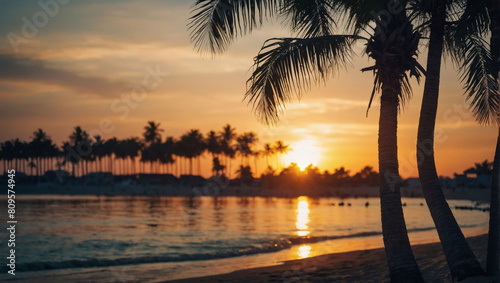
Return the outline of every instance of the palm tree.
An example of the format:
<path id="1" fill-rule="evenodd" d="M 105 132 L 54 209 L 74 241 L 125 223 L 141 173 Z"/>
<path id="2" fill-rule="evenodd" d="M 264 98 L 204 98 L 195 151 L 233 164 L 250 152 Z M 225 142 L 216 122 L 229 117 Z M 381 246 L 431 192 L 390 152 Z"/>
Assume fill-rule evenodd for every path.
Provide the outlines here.
<path id="1" fill-rule="evenodd" d="M 92 152 L 94 156 L 97 161 L 98 167 L 98 172 L 103 172 L 102 160 L 106 155 L 106 149 L 105 142 L 102 137 L 103 136 L 97 135 L 95 136 L 94 137 L 94 142 L 92 146 L 93 147 L 93 151 Z"/>
<path id="2" fill-rule="evenodd" d="M 14 167 L 15 171 L 17 172 L 21 171 L 19 169 L 19 165 L 21 158 L 22 160 L 24 145 L 23 147 L 23 143 L 18 139 L 20 138 L 15 138 L 17 139 L 13 140 L 13 151 Z"/>
<path id="3" fill-rule="evenodd" d="M 113 167 L 113 156 L 115 147 L 118 145 L 118 141 L 115 137 L 112 138 L 107 140 L 104 144 L 104 150 L 106 158 L 107 156 L 108 166 L 109 167 L 108 169 L 111 174 L 114 174 Z"/>
<path id="4" fill-rule="evenodd" d="M 42 158 L 44 154 L 44 152 L 43 143 L 48 139 L 50 139 L 47 134 L 43 130 L 39 128 L 38 130 L 33 132 L 32 140 L 29 145 L 32 162 L 33 162 L 33 158 L 37 160 L 36 164 L 37 164 L 36 168 L 38 176 L 42 174 L 43 173 Z"/>
<path id="5" fill-rule="evenodd" d="M 452 39 L 458 42 L 459 47 L 454 57 L 460 66 L 468 101 L 476 119 L 481 125 L 492 124 L 499 128 L 492 173 L 489 231 L 488 241 L 487 264 L 486 268 L 489 275 L 500 276 L 500 174 L 500 108 L 499 78 L 500 66 L 500 2 L 495 0 L 468 2 L 469 10 L 476 11 L 476 15 L 471 12 L 469 17 L 463 17 L 459 23 L 469 28 L 462 32 L 457 28 L 459 36 L 469 35 L 464 38 Z M 489 30 L 491 34 L 489 50 L 486 42 L 480 34 L 487 29 L 488 19 L 489 19 Z M 485 161 L 481 167 L 489 167 Z"/>
<path id="6" fill-rule="evenodd" d="M 400 192 L 397 152 L 397 117 L 400 104 L 410 96 L 411 90 L 407 73 L 418 78 L 422 69 L 415 59 L 420 35 L 415 32 L 406 15 L 406 9 L 393 13 L 389 24 L 373 17 L 369 11 L 394 10 L 389 7 L 389 1 L 304 1 L 242 1 L 229 5 L 224 1 L 199 1 L 194 5 L 194 14 L 191 18 L 192 42 L 202 50 L 206 47 L 212 54 L 223 52 L 236 36 L 249 32 L 261 24 L 264 17 L 280 13 L 291 23 L 292 30 L 299 34 L 299 38 L 277 38 L 268 40 L 255 58 L 254 71 L 248 82 L 249 86 L 246 96 L 262 120 L 270 124 L 277 120 L 285 104 L 295 97 L 300 97 L 302 89 L 307 89 L 312 82 L 324 81 L 336 70 L 348 61 L 353 51 L 352 47 L 355 42 L 363 40 L 367 43 L 366 54 L 375 61 L 375 66 L 364 69 L 374 71 L 375 81 L 372 98 L 376 91 L 381 91 L 381 105 L 379 125 L 379 150 L 380 188 L 382 223 L 385 247 L 391 275 L 391 282 L 422 282 L 423 280 L 411 250 L 403 215 Z M 355 27 L 354 34 L 334 35 L 332 31 L 335 24 L 334 16 L 347 17 L 350 25 Z M 368 24 L 376 21 L 375 34 L 369 34 L 369 38 L 363 38 L 358 34 L 366 29 Z"/>
<path id="7" fill-rule="evenodd" d="M 69 137 L 70 140 L 68 144 L 72 148 L 74 152 L 85 152 L 91 149 L 91 140 L 88 133 L 79 126 L 74 128 L 74 131 Z M 79 158 L 74 158 L 71 162 L 75 165 L 80 165 L 81 176 L 85 175 L 85 170 L 88 173 L 87 163 L 91 154 L 84 155 L 86 154 L 79 154 Z"/>
<path id="8" fill-rule="evenodd" d="M 161 147 L 161 133 L 164 130 L 159 128 L 160 124 L 153 121 L 148 121 L 148 124 L 144 127 L 144 131 L 143 136 L 144 137 L 146 146 L 150 147 L 146 154 L 150 154 L 145 158 L 141 158 L 141 161 L 148 160 L 150 163 L 150 173 L 152 173 L 152 168 L 153 162 L 159 161 L 159 151 Z"/>
<path id="9" fill-rule="evenodd" d="M 14 158 L 14 143 L 11 141 L 5 141 L 5 142 L 1 144 L 2 153 L 4 162 L 4 169 L 5 173 L 7 167 L 12 168 L 12 161 Z"/>
<path id="10" fill-rule="evenodd" d="M 210 131 L 207 136 L 206 141 L 205 141 L 207 149 L 212 155 L 212 159 L 216 158 L 222 152 L 222 148 L 220 140 L 220 136 L 217 136 L 217 135 L 214 131 Z"/>
<path id="11" fill-rule="evenodd" d="M 487 257 L 487 274 L 494 276 L 500 276 L 500 126 L 495 153 L 493 167 L 490 203 L 490 210 L 489 231 Z M 491 23 L 490 28 L 491 33 L 490 46 L 492 61 L 491 75 L 496 83 L 493 96 L 498 98 L 500 95 L 499 79 L 500 73 L 500 1 L 496 0 L 487 1 L 487 6 Z M 499 113 L 500 111 L 497 105 L 495 116 L 498 128 Z"/>
<path id="12" fill-rule="evenodd" d="M 175 147 L 176 140 L 172 137 L 167 137 L 165 141 L 166 142 L 162 144 L 163 148 L 162 156 L 160 157 L 160 161 L 167 166 L 167 173 L 173 174 L 173 172 L 172 168 L 171 167 L 169 171 L 168 169 L 169 165 L 172 167 L 171 165 L 175 163 L 175 159 L 173 158 Z"/>
<path id="13" fill-rule="evenodd" d="M 203 137 L 199 130 L 192 129 L 187 133 L 180 137 L 179 146 L 180 150 L 183 154 L 183 156 L 189 159 L 189 174 L 192 175 L 193 173 L 193 166 L 192 162 L 193 158 L 197 158 L 201 156 L 201 155 L 205 149 L 205 146 Z M 200 173 L 199 169 L 198 171 L 199 175 Z"/>
<path id="14" fill-rule="evenodd" d="M 129 171 L 130 174 L 135 174 L 136 172 L 136 160 L 143 145 L 139 139 L 138 137 L 133 137 L 128 139 L 124 140 L 124 149 L 126 157 L 128 157 L 131 165 L 132 165 Z"/>
<path id="15" fill-rule="evenodd" d="M 275 153 L 274 149 L 271 145 L 270 143 L 266 143 L 265 145 L 264 143 L 264 148 L 262 152 L 262 154 L 266 157 L 266 161 L 267 167 L 270 167 L 269 161 L 269 157 L 273 155 Z"/>
<path id="16" fill-rule="evenodd" d="M 153 150 L 151 145 L 147 146 L 144 146 L 141 150 L 141 157 L 140 162 L 143 163 L 149 162 L 150 166 L 150 168 L 149 173 L 152 174 L 153 173 L 152 168 L 152 162 L 155 160 Z"/>
<path id="17" fill-rule="evenodd" d="M 249 157 L 249 156 L 253 155 L 253 151 L 251 147 L 259 140 L 254 132 L 247 132 L 237 137 L 236 142 L 237 140 L 237 148 L 242 160 L 241 161 L 241 165 L 243 165 L 243 162 L 245 158 L 246 160 L 246 164 L 248 167 Z"/>
<path id="18" fill-rule="evenodd" d="M 228 168 L 229 172 L 228 176 L 231 177 L 231 161 L 235 156 L 236 152 L 234 147 L 233 146 L 233 142 L 237 136 L 236 129 L 231 127 L 230 124 L 226 124 L 220 134 L 222 141 L 221 139 L 221 144 L 222 152 L 225 156 L 225 160 L 224 165 Z"/>
<path id="19" fill-rule="evenodd" d="M 447 50 L 456 50 L 460 53 L 460 42 L 464 39 L 457 39 L 458 36 L 464 34 L 456 26 L 462 24 L 465 28 L 468 40 L 482 27 L 470 27 L 472 23 L 478 25 L 480 18 L 476 17 L 474 22 L 466 17 L 472 17 L 473 12 L 479 14 L 480 9 L 471 9 L 472 1 L 423 1 L 419 2 L 423 18 L 431 18 L 424 26 L 428 26 L 430 30 L 426 76 L 418 129 L 417 142 L 417 161 L 420 180 L 422 184 L 423 193 L 435 224 L 452 274 L 453 279 L 462 280 L 466 278 L 485 274 L 469 246 L 445 199 L 435 165 L 434 154 L 434 132 L 439 92 L 439 84 L 442 54 L 444 49 L 444 37 L 448 35 L 447 44 Z M 447 21 L 447 16 L 455 14 L 459 4 L 465 4 L 465 9 L 461 18 L 455 25 L 455 32 L 450 28 L 445 32 L 446 27 L 450 25 Z M 456 58 L 464 58 L 461 53 Z M 464 59 L 456 59 L 460 61 Z"/>
<path id="20" fill-rule="evenodd" d="M 146 142 L 149 143 L 161 142 L 161 133 L 164 130 L 159 128 L 160 124 L 161 123 L 156 123 L 153 121 L 148 121 L 148 123 L 144 128 L 145 132 L 143 134 L 144 137 Z"/>
<path id="21" fill-rule="evenodd" d="M 64 154 L 65 158 L 65 161 L 69 161 L 71 164 L 71 175 L 74 177 L 76 177 L 76 172 L 75 168 L 78 164 L 80 161 L 80 159 L 78 155 L 70 154 Z M 73 146 L 69 143 L 71 142 L 64 142 L 62 146 L 63 150 L 64 151 L 68 151 L 72 150 L 72 151 L 76 152 L 76 146 Z"/>
<path id="22" fill-rule="evenodd" d="M 275 141 L 274 152 L 278 153 L 277 157 L 278 159 L 278 168 L 282 168 L 283 166 L 284 161 L 283 160 L 283 154 L 286 154 L 290 149 L 289 150 L 289 145 L 285 145 L 282 140 Z"/>
<path id="23" fill-rule="evenodd" d="M 475 163 L 475 167 L 471 168 L 472 169 L 474 170 L 477 175 L 491 175 L 492 173 L 492 171 L 493 163 L 488 162 L 488 160 L 486 160 L 480 163 Z"/>

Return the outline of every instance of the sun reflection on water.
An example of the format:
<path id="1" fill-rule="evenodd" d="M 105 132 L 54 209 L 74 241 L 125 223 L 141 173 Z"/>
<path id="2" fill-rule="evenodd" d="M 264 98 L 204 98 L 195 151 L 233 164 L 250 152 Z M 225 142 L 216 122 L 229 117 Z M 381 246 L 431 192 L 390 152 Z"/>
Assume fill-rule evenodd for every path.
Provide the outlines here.
<path id="1" fill-rule="evenodd" d="M 310 222 L 309 213 L 310 212 L 309 207 L 308 198 L 304 196 L 300 196 L 298 199 L 297 210 L 297 216 L 296 227 L 298 231 L 297 232 L 298 236 L 305 236 L 309 235 L 310 232 L 307 224 Z"/>
<path id="2" fill-rule="evenodd" d="M 298 252 L 299 257 L 304 258 L 308 257 L 311 251 L 311 247 L 308 245 L 303 245 L 299 247 Z"/>

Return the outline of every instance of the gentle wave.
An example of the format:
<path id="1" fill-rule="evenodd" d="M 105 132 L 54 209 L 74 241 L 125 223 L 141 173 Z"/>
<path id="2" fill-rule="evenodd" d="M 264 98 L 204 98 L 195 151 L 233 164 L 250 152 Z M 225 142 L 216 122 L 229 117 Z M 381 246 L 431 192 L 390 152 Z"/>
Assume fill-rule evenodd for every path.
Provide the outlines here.
<path id="1" fill-rule="evenodd" d="M 22 263 L 16 264 L 16 270 L 21 271 L 33 271 L 57 269 L 103 267 L 133 264 L 162 263 L 171 262 L 194 261 L 217 259 L 236 257 L 240 256 L 267 253 L 275 252 L 289 248 L 295 245 L 314 243 L 332 240 L 351 238 L 359 238 L 373 236 L 382 235 L 382 231 L 369 231 L 365 232 L 355 233 L 346 235 L 294 237 L 262 243 L 232 251 L 197 254 L 185 254 L 149 256 L 131 258 L 103 259 L 71 260 L 55 262 L 40 262 Z M 425 227 L 421 228 L 408 229 L 408 233 L 433 230 L 436 227 Z M 480 225 L 463 225 L 462 228 L 476 227 Z"/>
<path id="2" fill-rule="evenodd" d="M 258 246 L 251 246 L 233 251 L 211 253 L 195 254 L 186 254 L 168 255 L 150 256 L 131 258 L 105 259 L 71 260 L 56 262 L 42 262 L 20 263 L 16 265 L 16 270 L 21 271 L 32 271 L 56 269 L 77 268 L 103 267 L 134 264 L 156 263 L 169 262 L 194 261 L 216 259 L 226 258 L 265 253 L 275 252 L 289 248 L 295 245 L 347 238 L 366 237 L 370 236 L 381 235 L 381 232 L 375 231 L 338 236 L 321 236 L 295 237 L 258 244 Z"/>

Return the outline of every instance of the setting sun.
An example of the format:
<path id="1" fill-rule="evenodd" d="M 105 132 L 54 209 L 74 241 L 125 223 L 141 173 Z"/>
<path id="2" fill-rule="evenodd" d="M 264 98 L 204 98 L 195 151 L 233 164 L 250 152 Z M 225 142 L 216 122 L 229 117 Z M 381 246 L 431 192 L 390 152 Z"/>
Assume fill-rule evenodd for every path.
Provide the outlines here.
<path id="1" fill-rule="evenodd" d="M 296 163 L 298 167 L 303 171 L 308 165 L 312 164 L 317 166 L 321 158 L 321 150 L 318 146 L 314 139 L 305 139 L 294 143 L 290 146 L 292 150 L 286 155 L 285 160 L 288 166 L 291 162 Z"/>

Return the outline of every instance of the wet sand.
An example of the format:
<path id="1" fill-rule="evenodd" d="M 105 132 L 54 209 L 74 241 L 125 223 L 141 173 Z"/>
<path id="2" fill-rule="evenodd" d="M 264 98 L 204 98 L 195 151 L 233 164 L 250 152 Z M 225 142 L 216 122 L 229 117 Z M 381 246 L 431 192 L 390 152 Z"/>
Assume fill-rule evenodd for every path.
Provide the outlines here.
<path id="1" fill-rule="evenodd" d="M 166 282 L 268 282 L 389 282 L 389 273 L 384 251 L 384 249 L 375 249 L 331 254 L 298 260 L 288 261 L 281 265 L 250 269 L 245 269 L 225 274 L 204 277 L 170 281 Z M 451 276 L 440 243 L 434 243 L 413 246 L 413 250 L 426 282 L 451 282 Z M 486 257 L 487 235 L 468 238 L 471 247 L 484 268 Z M 467 280 L 467 282 L 497 282 L 484 278 L 478 278 L 474 280 Z"/>

